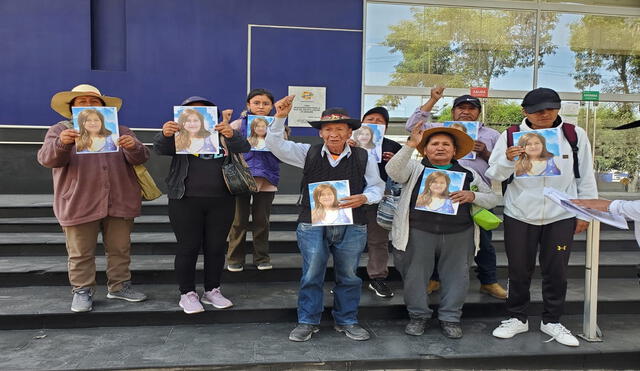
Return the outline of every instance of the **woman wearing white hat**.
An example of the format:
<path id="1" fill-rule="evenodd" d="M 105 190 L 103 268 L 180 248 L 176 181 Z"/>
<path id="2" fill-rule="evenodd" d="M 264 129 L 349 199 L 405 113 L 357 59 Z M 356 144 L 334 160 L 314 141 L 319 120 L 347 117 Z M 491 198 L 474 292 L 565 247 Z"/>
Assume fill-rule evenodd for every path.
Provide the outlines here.
<path id="1" fill-rule="evenodd" d="M 141 214 L 141 192 L 132 165 L 142 164 L 149 159 L 149 151 L 135 136 L 131 130 L 124 126 L 119 126 L 120 136 L 116 144 L 120 148 L 117 152 L 77 155 L 76 142 L 80 135 L 69 119 L 51 126 L 38 153 L 38 160 L 41 165 L 52 169 L 54 188 L 54 212 L 65 233 L 68 256 L 69 278 L 74 294 L 71 310 L 75 312 L 84 312 L 92 310 L 95 281 L 95 252 L 98 233 L 102 231 L 103 243 L 107 258 L 108 298 L 125 300 L 133 302 L 145 300 L 147 296 L 131 288 L 130 259 L 130 235 L 133 225 L 133 218 Z M 72 117 L 71 107 L 113 106 L 119 109 L 122 104 L 121 99 L 102 95 L 98 89 L 90 85 L 82 84 L 69 91 L 58 92 L 51 100 L 51 108 L 68 119 Z"/>

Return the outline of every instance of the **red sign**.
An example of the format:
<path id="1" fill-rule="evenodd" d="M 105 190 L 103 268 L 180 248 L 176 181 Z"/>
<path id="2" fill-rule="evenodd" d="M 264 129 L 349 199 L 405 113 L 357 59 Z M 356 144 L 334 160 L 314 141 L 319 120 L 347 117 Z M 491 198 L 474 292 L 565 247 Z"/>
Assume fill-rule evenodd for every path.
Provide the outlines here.
<path id="1" fill-rule="evenodd" d="M 487 98 L 488 96 L 488 88 L 484 87 L 471 87 L 470 90 L 470 95 L 474 97 L 481 98 Z"/>

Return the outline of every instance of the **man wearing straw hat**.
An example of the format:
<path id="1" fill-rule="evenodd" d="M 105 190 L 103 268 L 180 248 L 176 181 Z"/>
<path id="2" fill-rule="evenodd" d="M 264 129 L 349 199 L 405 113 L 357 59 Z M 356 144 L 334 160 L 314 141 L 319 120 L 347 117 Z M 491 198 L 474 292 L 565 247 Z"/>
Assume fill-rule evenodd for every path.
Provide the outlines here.
<path id="1" fill-rule="evenodd" d="M 353 131 L 361 126 L 360 120 L 350 118 L 345 109 L 331 108 L 324 111 L 321 120 L 308 123 L 317 130 L 325 143 L 313 145 L 284 140 L 284 122 L 292 107 L 293 95 L 277 101 L 275 119 L 266 136 L 266 145 L 278 159 L 293 166 L 303 168 L 303 177 L 301 183 L 302 198 L 296 234 L 299 248 L 303 258 L 302 276 L 298 298 L 298 324 L 289 335 L 290 341 L 307 341 L 318 331 L 323 309 L 323 293 L 324 279 L 329 255 L 333 255 L 335 277 L 333 315 L 336 331 L 343 333 L 350 339 L 362 341 L 370 338 L 368 331 L 358 324 L 357 313 L 360 299 L 362 280 L 356 275 L 359 259 L 367 240 L 367 219 L 362 205 L 379 203 L 384 191 L 384 183 L 380 178 L 377 163 L 363 148 L 351 148 L 347 143 Z M 340 199 L 339 209 L 351 208 L 353 213 L 353 225 L 313 226 L 308 188 L 311 183 L 337 180 L 349 180 L 350 196 Z"/>
<path id="2" fill-rule="evenodd" d="M 136 302 L 145 300 L 146 296 L 132 287 L 130 269 L 130 235 L 133 225 L 133 218 L 141 214 L 141 192 L 132 165 L 142 164 L 149 159 L 149 151 L 135 136 L 131 130 L 124 126 L 119 126 L 120 137 L 117 141 L 118 152 L 86 154 L 78 154 L 75 147 L 76 140 L 80 135 L 69 120 L 64 120 L 50 127 L 37 156 L 39 164 L 52 169 L 54 190 L 54 212 L 65 234 L 68 257 L 69 280 L 72 287 L 73 297 L 71 309 L 74 313 L 92 311 L 96 280 L 95 252 L 98 233 L 101 232 L 107 260 L 106 270 L 108 291 L 107 298 Z M 81 84 L 68 91 L 59 92 L 52 97 L 51 108 L 67 119 L 72 119 L 72 107 L 110 106 L 119 109 L 123 103 L 120 98 L 105 96 L 94 86 Z"/>

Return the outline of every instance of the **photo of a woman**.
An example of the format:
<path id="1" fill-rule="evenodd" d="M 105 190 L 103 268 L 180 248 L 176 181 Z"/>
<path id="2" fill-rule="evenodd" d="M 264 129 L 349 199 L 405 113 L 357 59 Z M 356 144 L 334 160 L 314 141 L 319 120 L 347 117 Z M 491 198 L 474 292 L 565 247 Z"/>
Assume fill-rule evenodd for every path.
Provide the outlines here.
<path id="1" fill-rule="evenodd" d="M 381 151 L 381 140 L 380 143 L 380 147 L 376 142 L 376 134 L 371 126 L 363 124 L 358 130 L 354 131 L 353 136 L 357 146 L 363 148 L 367 150 L 371 156 L 373 156 L 376 162 L 380 162 L 381 158 L 378 152 Z"/>
<path id="2" fill-rule="evenodd" d="M 522 135 L 518 140 L 517 145 L 523 147 L 525 151 L 516 161 L 515 168 L 515 177 L 542 176 L 553 176 L 562 175 L 554 160 L 554 154 L 548 151 L 545 137 L 539 133 L 531 132 Z"/>
<path id="3" fill-rule="evenodd" d="M 80 134 L 76 141 L 76 149 L 78 153 L 101 152 L 115 152 L 119 149 L 116 144 L 118 139 L 118 135 L 107 129 L 105 125 L 105 117 L 98 109 L 84 109 L 77 115 L 78 130 Z"/>
<path id="4" fill-rule="evenodd" d="M 314 202 L 314 206 L 311 213 L 312 225 L 338 225 L 353 224 L 352 219 L 347 214 L 344 209 L 339 209 L 338 191 L 333 185 L 326 183 L 322 184 L 319 184 L 313 191 L 312 197 Z"/>
<path id="5" fill-rule="evenodd" d="M 427 211 L 432 211 L 447 214 L 455 214 L 452 202 L 449 196 L 449 188 L 451 181 L 448 175 L 443 172 L 433 172 L 427 176 L 423 192 L 418 195 L 416 202 L 416 208 L 421 208 Z"/>
<path id="6" fill-rule="evenodd" d="M 251 145 L 252 150 L 267 150 L 265 144 L 265 140 L 269 123 L 266 118 L 260 117 L 255 117 L 251 122 L 248 140 Z"/>
<path id="7" fill-rule="evenodd" d="M 207 130 L 205 123 L 205 119 L 202 113 L 192 108 L 188 108 L 183 110 L 177 120 L 180 128 L 175 137 L 176 153 L 187 154 L 218 154 L 218 147 L 213 143 L 212 139 L 211 132 Z"/>

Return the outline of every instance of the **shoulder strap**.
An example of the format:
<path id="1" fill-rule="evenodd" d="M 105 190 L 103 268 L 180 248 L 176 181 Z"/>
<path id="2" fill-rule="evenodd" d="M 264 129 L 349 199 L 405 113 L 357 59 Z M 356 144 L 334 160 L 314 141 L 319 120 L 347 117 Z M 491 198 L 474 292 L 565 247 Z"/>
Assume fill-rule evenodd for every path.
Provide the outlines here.
<path id="1" fill-rule="evenodd" d="M 576 179 L 580 178 L 579 166 L 578 157 L 578 140 L 576 130 L 574 124 L 564 123 L 562 125 L 562 130 L 565 137 L 569 143 L 571 147 L 573 155 L 573 168 L 574 176 Z"/>
<path id="2" fill-rule="evenodd" d="M 506 131 L 507 133 L 506 137 L 507 141 L 507 148 L 508 148 L 514 145 L 513 138 L 513 133 L 519 132 L 521 130 L 520 129 L 519 125 L 512 125 L 508 127 Z M 512 182 L 514 178 L 513 173 L 510 177 L 502 182 L 502 194 L 504 195 L 506 191 L 508 185 Z"/>

